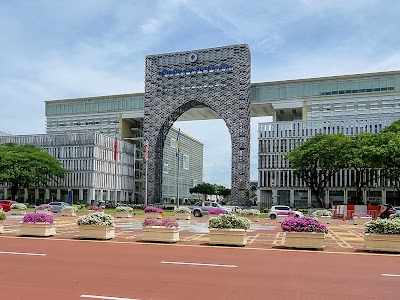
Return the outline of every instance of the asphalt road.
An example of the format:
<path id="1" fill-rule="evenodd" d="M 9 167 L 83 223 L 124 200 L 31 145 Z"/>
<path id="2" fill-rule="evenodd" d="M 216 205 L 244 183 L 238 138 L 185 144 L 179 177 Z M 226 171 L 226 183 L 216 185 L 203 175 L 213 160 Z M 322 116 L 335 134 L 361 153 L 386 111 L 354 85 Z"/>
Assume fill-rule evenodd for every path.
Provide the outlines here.
<path id="1" fill-rule="evenodd" d="M 169 245 L 134 243 L 116 243 L 107 241 L 52 240 L 41 238 L 0 237 L 0 279 L 1 285 L 0 300 L 93 299 L 123 300 L 138 299 L 142 300 L 159 299 L 291 299 L 400 299 L 400 256 L 391 255 L 360 253 L 334 253 L 319 251 L 305 251 L 293 250 L 236 248 L 188 245 Z"/>

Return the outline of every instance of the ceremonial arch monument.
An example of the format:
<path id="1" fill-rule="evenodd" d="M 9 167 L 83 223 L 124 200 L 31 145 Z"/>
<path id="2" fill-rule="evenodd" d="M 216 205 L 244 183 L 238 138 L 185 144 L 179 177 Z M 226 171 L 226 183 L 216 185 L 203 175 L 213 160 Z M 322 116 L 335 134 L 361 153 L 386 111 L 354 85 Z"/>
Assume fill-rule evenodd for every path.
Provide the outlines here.
<path id="1" fill-rule="evenodd" d="M 174 122 L 183 114 L 190 109 L 207 108 L 212 110 L 225 122 L 231 137 L 232 158 L 231 169 L 231 196 L 232 204 L 237 205 L 244 204 L 247 198 L 250 185 L 250 105 L 251 59 L 249 45 L 232 45 L 223 47 L 147 56 L 145 64 L 145 95 L 143 131 L 148 133 L 149 139 L 147 174 L 147 198 L 149 202 L 158 202 L 162 197 L 163 150 L 167 134 Z"/>

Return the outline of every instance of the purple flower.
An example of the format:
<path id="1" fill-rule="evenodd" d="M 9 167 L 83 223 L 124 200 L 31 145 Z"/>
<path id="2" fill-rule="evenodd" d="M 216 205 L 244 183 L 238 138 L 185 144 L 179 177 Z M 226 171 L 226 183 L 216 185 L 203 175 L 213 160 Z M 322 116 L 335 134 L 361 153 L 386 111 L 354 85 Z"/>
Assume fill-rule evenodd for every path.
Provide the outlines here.
<path id="1" fill-rule="evenodd" d="M 327 227 L 323 224 L 321 224 L 317 221 L 312 218 L 308 217 L 304 217 L 300 218 L 288 218 L 283 221 L 282 220 L 281 226 L 282 230 L 286 232 L 309 232 L 326 233 L 328 232 Z"/>
<path id="2" fill-rule="evenodd" d="M 104 210 L 102 207 L 96 206 L 90 206 L 89 205 L 88 210 L 96 211 L 100 211 L 100 212 Z"/>
<path id="3" fill-rule="evenodd" d="M 216 209 L 212 209 L 208 211 L 209 214 L 214 215 L 224 214 L 228 214 L 229 213 L 225 210 L 218 208 Z"/>
<path id="4" fill-rule="evenodd" d="M 170 218 L 165 218 L 161 220 L 146 218 L 142 224 L 143 227 L 159 226 L 164 227 L 173 228 L 171 227 L 179 228 L 179 225 L 174 219 Z"/>
<path id="5" fill-rule="evenodd" d="M 45 210 L 52 211 L 53 209 L 53 207 L 47 204 L 43 204 L 38 206 L 37 207 L 36 205 L 35 210 Z"/>
<path id="6" fill-rule="evenodd" d="M 52 224 L 54 223 L 54 219 L 53 216 L 43 213 L 28 213 L 23 216 L 22 221 L 24 223 L 43 223 Z"/>
<path id="7" fill-rule="evenodd" d="M 163 213 L 163 209 L 162 209 L 158 207 L 151 206 L 147 206 L 144 210 L 145 213 Z"/>

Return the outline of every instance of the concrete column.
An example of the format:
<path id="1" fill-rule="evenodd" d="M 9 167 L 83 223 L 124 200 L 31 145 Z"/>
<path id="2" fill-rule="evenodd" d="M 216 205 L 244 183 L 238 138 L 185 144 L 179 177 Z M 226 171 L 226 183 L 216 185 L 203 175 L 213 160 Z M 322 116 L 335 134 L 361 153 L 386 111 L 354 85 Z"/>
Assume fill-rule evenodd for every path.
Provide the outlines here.
<path id="1" fill-rule="evenodd" d="M 39 198 L 39 189 L 35 189 L 35 203 Z"/>
<path id="2" fill-rule="evenodd" d="M 106 193 L 106 200 L 109 201 L 111 200 L 110 191 L 111 190 L 107 190 Z"/>
<path id="3" fill-rule="evenodd" d="M 308 192 L 308 207 L 311 207 L 311 198 L 312 196 L 310 188 L 307 192 Z"/>
<path id="4" fill-rule="evenodd" d="M 92 204 L 92 201 L 95 200 L 95 189 L 93 188 L 89 188 L 88 197 L 88 204 Z"/>
<path id="5" fill-rule="evenodd" d="M 381 204 L 386 204 L 386 193 L 387 191 L 386 190 L 382 190 L 382 199 Z"/>
<path id="6" fill-rule="evenodd" d="M 6 188 L 4 188 L 4 199 L 6 200 L 10 199 L 8 197 L 8 189 Z"/>
<path id="7" fill-rule="evenodd" d="M 364 205 L 365 204 L 367 203 L 367 191 L 365 190 L 362 191 L 362 197 Z"/>
<path id="8" fill-rule="evenodd" d="M 103 200 L 103 191 L 102 188 L 99 192 L 99 200 Z"/>
<path id="9" fill-rule="evenodd" d="M 329 190 L 328 188 L 325 192 L 325 207 L 329 207 L 329 193 L 330 195 Z"/>
<path id="10" fill-rule="evenodd" d="M 348 191 L 346 188 L 344 191 L 344 204 L 348 204 Z"/>
<path id="11" fill-rule="evenodd" d="M 61 199 L 61 189 L 57 189 L 56 194 L 57 201 L 60 201 Z"/>
<path id="12" fill-rule="evenodd" d="M 78 199 L 79 197 L 79 202 L 82 203 L 83 201 L 83 196 L 84 192 L 83 194 L 83 189 L 79 189 L 79 194 Z"/>
<path id="13" fill-rule="evenodd" d="M 290 207 L 292 207 L 293 209 L 294 205 L 294 189 L 291 189 L 290 192 Z"/>
<path id="14" fill-rule="evenodd" d="M 45 198 L 45 203 L 51 202 L 50 201 L 50 191 L 49 189 L 45 189 L 44 200 Z"/>
<path id="15" fill-rule="evenodd" d="M 28 200 L 28 189 L 24 189 L 24 202 L 27 202 Z"/>
<path id="16" fill-rule="evenodd" d="M 272 191 L 272 199 L 273 205 L 277 205 L 278 204 L 277 197 L 278 199 L 277 191 L 278 190 L 274 189 Z"/>

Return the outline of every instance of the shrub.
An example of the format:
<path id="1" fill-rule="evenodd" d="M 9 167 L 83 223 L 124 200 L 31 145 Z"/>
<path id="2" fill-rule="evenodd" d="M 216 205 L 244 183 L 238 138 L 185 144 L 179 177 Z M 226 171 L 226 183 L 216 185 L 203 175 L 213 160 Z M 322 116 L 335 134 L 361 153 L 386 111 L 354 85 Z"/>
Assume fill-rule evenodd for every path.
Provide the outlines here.
<path id="1" fill-rule="evenodd" d="M 6 215 L 4 211 L 2 210 L 0 210 L 0 221 L 4 221 L 6 219 Z"/>
<path id="2" fill-rule="evenodd" d="M 77 220 L 77 224 L 78 226 L 85 225 L 104 226 L 108 226 L 113 227 L 115 226 L 113 217 L 112 216 L 108 214 L 104 214 L 103 212 L 95 212 L 81 217 Z"/>
<path id="3" fill-rule="evenodd" d="M 229 213 L 225 210 L 218 208 L 216 209 L 212 209 L 208 211 L 208 214 L 212 215 L 227 214 Z"/>
<path id="4" fill-rule="evenodd" d="M 10 209 L 14 209 L 25 210 L 27 209 L 26 205 L 21 203 L 13 203 L 10 208 Z"/>
<path id="5" fill-rule="evenodd" d="M 76 206 L 63 206 L 61 210 L 62 211 L 76 211 L 74 212 L 78 211 L 79 208 Z"/>
<path id="6" fill-rule="evenodd" d="M 179 213 L 190 214 L 191 212 L 191 210 L 187 207 L 179 207 L 174 209 L 174 213 Z"/>
<path id="7" fill-rule="evenodd" d="M 369 214 L 364 212 L 359 212 L 361 213 L 353 213 L 352 217 L 354 218 L 355 217 L 359 217 L 357 218 L 364 217 L 371 217 L 373 216 Z"/>
<path id="8" fill-rule="evenodd" d="M 90 206 L 86 209 L 97 212 L 102 212 L 104 209 L 102 207 L 98 206 Z"/>
<path id="9" fill-rule="evenodd" d="M 400 220 L 399 218 L 395 218 L 393 219 L 379 219 L 370 221 L 365 224 L 365 233 L 376 234 L 400 234 Z"/>
<path id="10" fill-rule="evenodd" d="M 319 218 L 320 217 L 325 216 L 330 217 L 332 216 L 332 212 L 328 210 L 324 210 L 326 209 L 322 210 L 318 210 L 312 213 L 312 216 L 315 217 Z"/>
<path id="11" fill-rule="evenodd" d="M 320 224 L 319 222 L 312 218 L 308 217 L 303 217 L 301 218 L 290 218 L 286 219 L 281 223 L 281 227 L 284 232 L 309 232 L 326 233 L 328 232 L 327 228 L 324 224 Z"/>
<path id="12" fill-rule="evenodd" d="M 45 204 L 41 204 L 43 205 L 36 206 L 35 209 L 36 210 L 45 210 L 52 211 L 53 209 L 53 207 L 49 205 Z"/>
<path id="13" fill-rule="evenodd" d="M 123 205 L 120 205 L 116 207 L 116 212 L 133 212 L 133 208 L 132 207 Z"/>
<path id="14" fill-rule="evenodd" d="M 208 227 L 214 229 L 242 229 L 247 230 L 250 228 L 251 222 L 246 218 L 241 216 L 233 215 L 219 215 L 219 216 L 211 218 L 208 223 Z"/>
<path id="15" fill-rule="evenodd" d="M 152 206 L 147 206 L 144 210 L 145 213 L 163 213 L 163 209 L 158 207 Z"/>
<path id="16" fill-rule="evenodd" d="M 270 209 L 271 208 L 264 208 L 263 211 L 263 213 L 269 213 Z"/>
<path id="17" fill-rule="evenodd" d="M 146 218 L 142 224 L 143 227 L 149 227 L 156 226 L 172 228 L 172 227 L 179 228 L 179 225 L 174 219 L 170 218 L 165 218 L 161 220 Z"/>
<path id="18" fill-rule="evenodd" d="M 244 216 L 258 216 L 260 213 L 260 211 L 256 209 L 245 209 L 241 210 L 240 214 Z"/>
<path id="19" fill-rule="evenodd" d="M 22 221 L 24 223 L 42 223 L 53 224 L 54 222 L 54 217 L 45 213 L 28 213 L 23 216 Z"/>
<path id="20" fill-rule="evenodd" d="M 400 211 L 398 211 L 395 213 L 390 215 L 389 218 L 391 219 L 395 219 L 400 218 Z"/>

